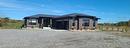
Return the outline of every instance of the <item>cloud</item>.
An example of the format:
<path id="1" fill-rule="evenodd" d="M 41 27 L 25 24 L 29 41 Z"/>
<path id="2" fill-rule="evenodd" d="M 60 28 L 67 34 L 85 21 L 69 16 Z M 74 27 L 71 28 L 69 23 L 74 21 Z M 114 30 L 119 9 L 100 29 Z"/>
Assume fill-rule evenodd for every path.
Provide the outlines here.
<path id="1" fill-rule="evenodd" d="M 9 11 L 7 10 L 11 11 L 9 10 L 20 11 L 36 11 L 47 10 L 49 9 L 45 8 L 46 6 L 47 5 L 34 3 L 27 2 L 24 0 L 25 1 L 21 0 L 10 0 L 12 1 L 4 0 L 0 0 L 0 10 L 4 10 Z"/>
<path id="2" fill-rule="evenodd" d="M 19 5 L 18 0 L 13 0 L 14 2 L 7 1 L 5 0 L 6 1 L 0 0 L 0 7 L 3 8 L 14 9 L 18 9 L 25 8 L 26 10 L 26 5 L 20 4 Z M 17 3 L 16 4 L 16 2 L 17 2 Z"/>
<path id="3" fill-rule="evenodd" d="M 18 8 L 18 5 L 12 3 L 6 2 L 0 2 L 0 7 L 11 8 Z"/>
<path id="4" fill-rule="evenodd" d="M 9 11 L 13 11 L 8 13 L 17 12 L 28 12 L 33 13 L 31 12 L 40 13 L 46 13 L 59 14 L 63 14 L 65 12 L 61 10 L 51 9 L 53 8 L 48 8 L 48 6 L 43 4 L 40 4 L 30 3 L 28 5 L 27 1 L 25 4 L 24 0 L 22 4 L 21 1 L 17 0 L 13 0 L 13 2 L 7 1 L 6 0 L 4 1 L 0 0 L 0 11 L 4 11 L 2 12 Z M 26 5 L 26 3 L 27 3 L 27 4 Z"/>

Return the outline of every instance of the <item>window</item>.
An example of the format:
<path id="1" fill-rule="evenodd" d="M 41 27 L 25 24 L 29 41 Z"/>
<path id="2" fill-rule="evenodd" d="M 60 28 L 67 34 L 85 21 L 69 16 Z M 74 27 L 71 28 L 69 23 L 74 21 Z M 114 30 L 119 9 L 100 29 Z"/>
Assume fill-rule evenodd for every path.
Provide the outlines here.
<path id="1" fill-rule="evenodd" d="M 36 19 L 30 19 L 28 21 L 30 26 L 31 25 L 36 25 L 36 21 L 37 23 Z"/>
<path id="2" fill-rule="evenodd" d="M 36 25 L 36 23 L 29 22 L 29 25 Z"/>
<path id="3" fill-rule="evenodd" d="M 89 23 L 83 23 L 83 26 L 89 26 Z"/>
<path id="4" fill-rule="evenodd" d="M 72 23 L 72 26 L 75 26 L 75 23 Z"/>
<path id="5" fill-rule="evenodd" d="M 83 18 L 83 26 L 89 26 L 89 19 L 87 18 Z"/>

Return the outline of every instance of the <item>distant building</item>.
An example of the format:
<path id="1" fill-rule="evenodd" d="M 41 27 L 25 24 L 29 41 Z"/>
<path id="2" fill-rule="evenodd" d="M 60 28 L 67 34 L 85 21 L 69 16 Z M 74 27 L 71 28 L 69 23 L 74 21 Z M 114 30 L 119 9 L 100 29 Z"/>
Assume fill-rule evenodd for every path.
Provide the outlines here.
<path id="1" fill-rule="evenodd" d="M 24 27 L 29 28 L 40 28 L 44 29 L 44 27 L 49 27 L 53 29 L 57 29 L 72 30 L 89 30 L 87 29 L 91 30 L 95 30 L 97 26 L 98 20 L 100 18 L 98 18 L 94 16 L 87 15 L 78 13 L 71 13 L 73 14 L 61 15 L 63 16 L 56 15 L 52 15 L 40 14 L 24 17 L 25 24 L 24 22 Z"/>

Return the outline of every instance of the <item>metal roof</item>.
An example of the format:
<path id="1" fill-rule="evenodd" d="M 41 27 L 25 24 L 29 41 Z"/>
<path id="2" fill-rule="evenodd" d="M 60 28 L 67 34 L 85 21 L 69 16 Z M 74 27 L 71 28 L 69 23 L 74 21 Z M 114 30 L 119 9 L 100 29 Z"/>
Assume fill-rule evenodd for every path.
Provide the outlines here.
<path id="1" fill-rule="evenodd" d="M 30 16 L 24 17 L 24 19 L 27 18 L 34 18 L 45 17 L 54 18 L 58 18 L 71 17 L 78 17 L 76 16 L 86 17 L 97 18 L 96 16 L 93 16 L 80 13 L 70 13 L 72 14 L 60 15 L 62 16 L 58 15 L 52 15 L 42 14 L 38 14 Z"/>
<path id="2" fill-rule="evenodd" d="M 28 16 L 23 18 L 34 18 L 45 17 L 55 18 L 56 17 L 60 15 L 53 15 L 41 14 L 35 14 L 37 15 Z"/>
<path id="3" fill-rule="evenodd" d="M 80 16 L 87 17 L 91 17 L 96 18 L 96 16 L 86 15 L 88 14 L 76 13 L 70 13 L 72 14 L 67 14 L 60 17 L 75 17 Z"/>

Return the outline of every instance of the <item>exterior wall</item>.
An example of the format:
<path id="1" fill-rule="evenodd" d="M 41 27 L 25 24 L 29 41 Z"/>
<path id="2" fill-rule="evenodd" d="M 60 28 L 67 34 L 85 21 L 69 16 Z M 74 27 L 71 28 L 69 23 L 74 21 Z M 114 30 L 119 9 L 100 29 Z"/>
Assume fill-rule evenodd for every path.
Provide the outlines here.
<path id="1" fill-rule="evenodd" d="M 83 19 L 81 18 L 79 18 L 79 23 L 78 21 L 79 25 L 79 30 L 83 30 Z"/>
<path id="2" fill-rule="evenodd" d="M 77 30 L 78 28 L 78 20 L 74 19 L 76 18 L 73 18 L 69 19 L 69 30 Z"/>
<path id="3" fill-rule="evenodd" d="M 64 25 L 64 26 L 62 26 L 64 28 L 67 27 L 67 30 L 93 30 L 93 29 L 96 29 L 97 26 L 97 20 L 94 19 L 91 19 L 91 18 L 84 18 L 84 17 L 75 17 L 75 18 L 64 18 L 64 19 L 56 19 L 54 20 L 54 19 L 45 20 L 44 18 L 38 18 L 36 19 L 36 25 L 30 25 L 29 22 L 30 19 L 25 19 L 25 25 L 27 28 L 29 27 L 29 28 L 32 28 L 33 27 L 33 28 L 43 28 L 45 23 L 44 21 L 50 21 L 50 23 L 49 24 L 50 26 L 49 27 L 51 27 L 51 28 L 56 28 L 56 26 L 57 24 L 56 21 L 61 21 L 62 22 L 62 25 Z M 84 24 L 84 21 L 83 21 L 84 19 L 88 19 L 89 20 L 89 26 L 85 26 L 83 25 Z M 95 26 L 93 25 L 95 21 Z M 59 27 L 59 24 L 58 24 Z M 63 23 L 65 23 L 63 24 Z M 74 26 L 73 26 L 74 25 Z"/>
<path id="4" fill-rule="evenodd" d="M 89 18 L 78 18 L 77 20 L 73 19 L 69 19 L 69 30 L 92 30 L 96 29 L 97 25 L 97 20 L 96 20 Z M 85 21 L 82 20 L 84 19 L 88 19 L 89 23 L 88 25 L 90 26 L 85 26 L 83 25 Z M 73 26 L 73 22 L 75 25 L 76 26 Z M 95 25 L 94 27 L 94 23 L 95 21 Z"/>

